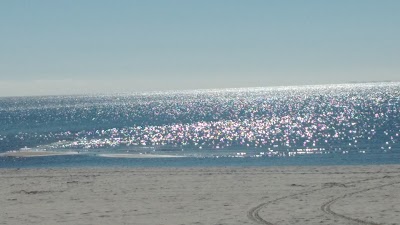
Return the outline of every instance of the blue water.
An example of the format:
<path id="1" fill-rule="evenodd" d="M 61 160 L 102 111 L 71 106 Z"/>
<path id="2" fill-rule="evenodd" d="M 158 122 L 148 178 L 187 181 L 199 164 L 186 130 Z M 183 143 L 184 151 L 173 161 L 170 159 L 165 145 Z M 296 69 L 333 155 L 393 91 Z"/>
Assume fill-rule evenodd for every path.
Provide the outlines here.
<path id="1" fill-rule="evenodd" d="M 251 167 L 274 166 L 323 166 L 346 165 L 378 165 L 399 164 L 400 160 L 400 154 L 396 153 L 388 153 L 386 154 L 372 154 L 350 155 L 342 155 L 336 154 L 301 156 L 282 158 L 198 158 L 194 157 L 182 158 L 134 158 L 112 158 L 89 156 L 61 156 L 39 157 L 24 158 L 6 157 L 0 157 L 0 168 L 45 168 L 96 167 L 172 167 L 176 168 L 185 167 Z"/>
<path id="2" fill-rule="evenodd" d="M 0 157 L 0 167 L 61 167 L 104 166 L 170 166 L 174 167 L 189 166 L 259 166 L 282 165 L 358 165 L 399 163 L 400 145 L 400 83 L 369 83 L 363 84 L 323 85 L 315 86 L 206 90 L 105 95 L 21 97 L 0 98 L 0 153 L 23 148 L 32 150 L 59 151 L 78 151 L 85 154 L 74 156 L 61 156 L 26 158 Z M 137 153 L 179 155 L 188 157 L 182 158 L 137 159 L 96 157 L 96 153 Z M 239 155 L 244 158 L 232 158 Z"/>

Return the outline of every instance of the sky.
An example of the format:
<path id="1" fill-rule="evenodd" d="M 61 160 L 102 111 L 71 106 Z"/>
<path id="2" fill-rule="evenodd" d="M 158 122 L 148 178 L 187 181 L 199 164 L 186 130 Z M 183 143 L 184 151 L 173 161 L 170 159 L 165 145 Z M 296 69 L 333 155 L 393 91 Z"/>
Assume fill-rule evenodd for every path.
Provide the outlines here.
<path id="1" fill-rule="evenodd" d="M 117 1 L 91 0 L 80 1 L 76 0 L 15 0 L 0 1 L 0 96 L 77 94 L 90 93 L 130 92 L 164 90 L 251 87 L 379 81 L 400 81 L 400 0 L 309 0 L 305 1 L 263 0 L 240 1 L 204 0 L 199 1 L 175 0 L 151 0 L 147 1 L 121 0 Z"/>

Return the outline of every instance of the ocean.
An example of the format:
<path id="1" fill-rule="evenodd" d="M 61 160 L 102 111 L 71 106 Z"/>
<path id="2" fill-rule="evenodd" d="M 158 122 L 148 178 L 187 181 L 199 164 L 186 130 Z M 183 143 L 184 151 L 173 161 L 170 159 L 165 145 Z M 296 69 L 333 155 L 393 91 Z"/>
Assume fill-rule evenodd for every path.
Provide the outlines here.
<path id="1" fill-rule="evenodd" d="M 374 83 L 276 87 L 132 93 L 126 94 L 24 97 L 0 97 L 0 154 L 0 168 L 109 166 L 116 167 L 148 166 L 175 167 L 208 166 L 259 166 L 282 165 L 344 165 L 399 164 L 400 157 L 400 82 Z M 78 153 L 73 155 L 24 157 L 6 156 L 9 151 L 29 152 Z"/>

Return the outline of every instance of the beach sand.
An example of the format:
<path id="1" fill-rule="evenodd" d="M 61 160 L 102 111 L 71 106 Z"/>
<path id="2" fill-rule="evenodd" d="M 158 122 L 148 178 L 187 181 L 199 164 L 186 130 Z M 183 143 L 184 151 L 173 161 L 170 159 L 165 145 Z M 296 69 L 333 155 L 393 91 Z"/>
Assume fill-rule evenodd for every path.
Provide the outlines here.
<path id="1" fill-rule="evenodd" d="M 0 169 L 0 224 L 75 224 L 133 224 L 198 225 L 249 224 L 288 225 L 299 224 L 304 225 L 371 224 L 400 224 L 400 164 L 391 166 L 358 166 L 298 167 L 228 168 L 113 168 L 69 169 Z"/>

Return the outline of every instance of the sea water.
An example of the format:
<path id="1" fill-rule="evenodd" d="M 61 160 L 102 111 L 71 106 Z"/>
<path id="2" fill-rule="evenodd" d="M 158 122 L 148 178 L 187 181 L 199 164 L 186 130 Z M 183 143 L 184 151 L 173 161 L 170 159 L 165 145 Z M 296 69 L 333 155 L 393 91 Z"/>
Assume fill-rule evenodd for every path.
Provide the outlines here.
<path id="1" fill-rule="evenodd" d="M 280 165 L 350 165 L 400 163 L 400 82 L 378 83 L 256 88 L 157 92 L 101 95 L 21 97 L 8 97 L 0 98 L 0 153 L 18 150 L 26 151 L 79 152 L 79 155 L 23 158 L 13 157 L 0 157 L 0 167 L 51 167 L 116 166 L 257 166 Z M 103 154 L 128 154 L 182 156 L 178 158 L 104 158 Z"/>

